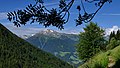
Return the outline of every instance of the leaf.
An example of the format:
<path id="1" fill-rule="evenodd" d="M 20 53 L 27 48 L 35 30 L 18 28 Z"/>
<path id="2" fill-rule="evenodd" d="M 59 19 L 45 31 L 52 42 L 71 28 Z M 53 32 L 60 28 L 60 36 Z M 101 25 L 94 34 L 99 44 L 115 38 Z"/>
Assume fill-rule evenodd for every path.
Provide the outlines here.
<path id="1" fill-rule="evenodd" d="M 81 9 L 80 5 L 77 6 L 78 11 L 82 10 Z"/>

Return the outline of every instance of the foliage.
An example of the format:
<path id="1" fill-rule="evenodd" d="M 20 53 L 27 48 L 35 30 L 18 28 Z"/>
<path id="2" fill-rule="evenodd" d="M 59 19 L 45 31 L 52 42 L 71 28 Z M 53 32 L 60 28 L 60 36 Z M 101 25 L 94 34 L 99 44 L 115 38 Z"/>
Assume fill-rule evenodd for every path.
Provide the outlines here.
<path id="1" fill-rule="evenodd" d="M 99 53 L 99 54 L 93 57 L 91 58 L 93 59 L 91 59 L 87 62 L 80 66 L 79 68 L 106 68 L 106 67 L 108 64 L 108 58 L 106 53 Z"/>
<path id="2" fill-rule="evenodd" d="M 96 24 L 92 22 L 90 24 L 86 25 L 86 28 L 84 28 L 84 32 L 80 33 L 80 40 L 78 45 L 77 46 L 77 51 L 80 59 L 87 60 L 91 57 L 97 53 L 101 50 L 102 50 L 105 44 L 105 41 L 103 35 L 104 37 L 104 30 L 102 29 Z"/>
<path id="3" fill-rule="evenodd" d="M 110 37 L 109 41 L 110 39 L 109 43 L 106 48 L 107 48 L 107 51 L 105 52 L 99 53 L 97 54 L 93 57 L 87 62 L 80 66 L 79 68 L 109 68 L 107 67 L 112 68 L 119 68 L 120 66 L 120 45 L 119 47 L 120 43 L 119 36 L 120 35 L 120 31 L 118 29 L 117 33 L 113 32 L 115 31 L 111 32 Z"/>
<path id="4" fill-rule="evenodd" d="M 116 37 L 117 40 L 120 40 L 120 30 L 118 30 L 115 37 Z"/>
<path id="5" fill-rule="evenodd" d="M 24 25 L 29 21 L 31 21 L 31 23 L 38 22 L 40 24 L 41 24 L 46 27 L 51 26 L 51 25 L 60 28 L 58 29 L 63 29 L 64 27 L 63 25 L 67 23 L 69 19 L 70 13 L 70 11 L 69 11 L 71 7 L 74 3 L 75 0 L 69 0 L 71 1 L 64 0 L 60 0 L 59 3 L 59 9 L 55 8 L 53 8 L 49 10 L 48 10 L 46 6 L 45 8 L 44 1 L 42 0 L 35 0 L 36 3 L 33 5 L 31 4 L 26 7 L 26 9 L 16 11 L 12 12 L 10 12 L 7 14 L 8 18 L 8 20 L 13 22 L 15 26 L 16 25 L 18 28 L 20 25 Z M 77 6 L 77 10 L 79 11 L 78 15 L 79 13 L 78 19 L 76 19 L 77 24 L 75 25 L 80 25 L 84 22 L 86 23 L 91 21 L 93 18 L 102 7 L 106 2 L 112 3 L 111 2 L 113 1 L 111 0 L 85 0 L 85 2 L 91 3 L 95 3 L 95 6 L 99 8 L 94 12 L 93 13 L 89 13 L 86 11 L 82 0 L 79 2 L 81 2 L 82 8 L 81 7 L 80 5 Z M 85 10 L 84 11 L 84 13 L 82 13 L 84 14 L 80 13 L 81 9 Z"/>
<path id="6" fill-rule="evenodd" d="M 106 48 L 108 50 L 110 50 L 114 48 L 119 45 L 120 45 L 120 40 L 117 40 L 113 37 L 112 37 L 109 43 Z"/>
<path id="7" fill-rule="evenodd" d="M 115 31 L 111 32 L 110 35 L 109 42 L 113 37 L 117 40 L 120 40 L 120 30 L 117 30 L 116 34 Z"/>
<path id="8" fill-rule="evenodd" d="M 93 58 L 79 67 L 80 68 L 108 68 L 108 65 L 112 63 L 114 63 L 114 65 L 109 68 L 119 68 L 120 66 L 120 46 L 116 46 L 118 47 L 113 48 L 115 49 L 109 50 L 107 52 L 103 52 L 98 54 L 93 57 L 91 57 Z M 111 56 L 113 61 L 111 63 L 109 59 L 110 59 Z"/>
<path id="9" fill-rule="evenodd" d="M 0 68 L 73 68 L 73 66 L 69 65 L 70 64 L 63 62 L 65 61 L 62 61 L 54 56 L 35 47 L 22 39 L 18 37 L 12 33 L 3 26 L 0 23 Z"/>
<path id="10" fill-rule="evenodd" d="M 119 45 L 120 45 L 120 30 L 118 30 L 115 34 L 115 31 L 111 32 L 109 39 L 109 43 L 106 48 L 107 50 L 112 49 Z"/>
<path id="11" fill-rule="evenodd" d="M 109 38 L 109 43 L 110 41 L 113 37 L 116 39 L 115 35 L 115 31 L 113 31 L 112 33 L 111 31 Z"/>

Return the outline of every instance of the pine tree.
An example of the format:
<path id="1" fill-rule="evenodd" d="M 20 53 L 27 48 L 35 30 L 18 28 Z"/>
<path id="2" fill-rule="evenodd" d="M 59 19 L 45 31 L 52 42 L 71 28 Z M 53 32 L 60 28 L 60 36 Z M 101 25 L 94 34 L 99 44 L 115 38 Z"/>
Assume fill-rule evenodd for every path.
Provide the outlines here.
<path id="1" fill-rule="evenodd" d="M 110 43 L 110 40 L 114 37 L 116 39 L 115 35 L 115 31 L 114 31 L 110 33 L 109 41 Z"/>
<path id="2" fill-rule="evenodd" d="M 118 30 L 115 37 L 116 37 L 117 40 L 120 40 L 120 30 Z"/>
<path id="3" fill-rule="evenodd" d="M 82 32 L 79 34 L 80 38 L 79 43 L 77 46 L 77 51 L 80 59 L 85 60 L 87 60 L 97 53 L 101 50 L 105 43 L 105 40 L 103 36 L 104 36 L 104 30 L 102 29 L 96 24 L 92 22 L 89 23 L 91 24 L 86 25 L 86 28 L 84 28 L 84 32 Z"/>
<path id="4" fill-rule="evenodd" d="M 106 47 L 107 50 L 113 49 L 114 48 L 119 45 L 120 45 L 120 31 L 119 29 L 116 33 L 115 35 L 115 31 L 111 32 L 109 39 L 109 43 Z"/>
<path id="5" fill-rule="evenodd" d="M 110 41 L 113 37 L 117 40 L 120 40 L 120 30 L 118 30 L 115 34 L 115 31 L 111 32 L 109 39 L 109 43 Z"/>

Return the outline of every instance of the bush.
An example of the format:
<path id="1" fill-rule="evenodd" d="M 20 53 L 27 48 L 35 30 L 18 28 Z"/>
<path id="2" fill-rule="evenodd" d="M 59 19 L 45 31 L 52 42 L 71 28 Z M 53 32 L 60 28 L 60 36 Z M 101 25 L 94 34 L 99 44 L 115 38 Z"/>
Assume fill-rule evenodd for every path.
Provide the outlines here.
<path id="1" fill-rule="evenodd" d="M 109 50 L 110 50 L 116 47 L 116 46 L 120 45 L 120 40 L 116 40 L 113 36 L 113 38 L 111 38 L 110 43 L 107 45 L 106 49 Z"/>

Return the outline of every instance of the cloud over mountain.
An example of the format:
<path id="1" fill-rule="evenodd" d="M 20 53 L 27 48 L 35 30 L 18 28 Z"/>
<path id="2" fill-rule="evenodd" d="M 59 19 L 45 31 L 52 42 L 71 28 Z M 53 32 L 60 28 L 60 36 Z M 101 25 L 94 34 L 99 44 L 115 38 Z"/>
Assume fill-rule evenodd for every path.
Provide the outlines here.
<path id="1" fill-rule="evenodd" d="M 5 19 L 7 19 L 7 13 L 5 12 L 0 12 L 0 20 Z"/>
<path id="2" fill-rule="evenodd" d="M 118 26 L 114 26 L 111 28 L 106 28 L 105 30 L 105 34 L 107 35 L 111 35 L 109 34 L 113 31 L 115 31 L 115 34 L 119 29 L 120 31 L 120 28 Z"/>
<path id="3" fill-rule="evenodd" d="M 22 35 L 20 36 L 25 35 L 34 34 L 40 32 L 40 31 L 45 29 L 46 28 L 41 28 L 29 27 L 17 27 L 10 24 L 11 25 L 5 25 L 9 30 L 10 28 L 10 32 L 11 31 L 17 35 L 19 36 Z"/>
<path id="4" fill-rule="evenodd" d="M 80 31 L 82 31 L 82 28 L 78 29 L 77 27 L 75 28 L 67 28 L 63 30 L 59 30 L 54 28 L 43 28 L 35 27 L 27 26 L 17 27 L 12 24 L 14 23 L 7 23 L 3 25 L 5 26 L 11 31 L 15 34 L 19 36 L 28 35 L 39 33 L 41 31 L 43 31 L 49 29 L 54 30 L 61 33 L 74 34 L 79 34 Z M 0 23 L 1 23 L 1 22 L 0 21 Z M 3 24 L 3 23 L 2 22 L 2 24 Z"/>

